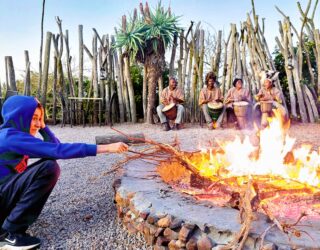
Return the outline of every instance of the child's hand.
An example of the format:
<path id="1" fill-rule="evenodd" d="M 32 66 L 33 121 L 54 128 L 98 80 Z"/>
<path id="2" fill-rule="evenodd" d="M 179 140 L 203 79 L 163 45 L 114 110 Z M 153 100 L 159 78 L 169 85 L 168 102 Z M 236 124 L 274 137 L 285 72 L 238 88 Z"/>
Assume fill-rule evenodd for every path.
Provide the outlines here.
<path id="1" fill-rule="evenodd" d="M 46 125 L 45 124 L 44 118 L 45 118 L 44 108 L 42 107 L 41 106 L 41 111 L 42 113 L 40 127 L 41 129 L 45 128 Z"/>
<path id="2" fill-rule="evenodd" d="M 116 143 L 110 144 L 110 151 L 108 152 L 120 153 L 128 151 L 128 145 L 122 142 L 120 142 Z"/>
<path id="3" fill-rule="evenodd" d="M 98 154 L 103 153 L 122 153 L 128 151 L 128 145 L 124 143 L 120 142 L 116 142 L 118 143 L 114 143 L 102 145 L 98 145 L 97 148 L 97 152 Z"/>

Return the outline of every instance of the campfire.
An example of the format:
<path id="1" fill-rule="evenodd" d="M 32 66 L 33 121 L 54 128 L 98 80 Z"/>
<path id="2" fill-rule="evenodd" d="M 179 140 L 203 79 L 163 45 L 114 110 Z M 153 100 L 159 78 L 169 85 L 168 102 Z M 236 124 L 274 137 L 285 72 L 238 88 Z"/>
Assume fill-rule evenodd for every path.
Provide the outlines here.
<path id="1" fill-rule="evenodd" d="M 242 249 L 248 237 L 251 225 L 256 219 L 255 213 L 260 212 L 265 214 L 272 223 L 260 236 L 262 246 L 266 236 L 272 228 L 276 227 L 290 238 L 295 237 L 308 237 L 313 240 L 311 236 L 303 230 L 303 222 L 306 218 L 320 220 L 320 155 L 309 145 L 295 146 L 295 139 L 288 135 L 289 124 L 281 122 L 280 115 L 276 114 L 269 121 L 269 126 L 257 132 L 256 137 L 237 137 L 231 141 L 218 141 L 215 147 L 200 147 L 198 152 L 184 152 L 179 150 L 177 141 L 171 145 L 158 143 L 154 141 L 145 139 L 144 141 L 152 146 L 143 151 L 137 152 L 126 160 L 141 159 L 158 164 L 157 171 L 163 180 L 177 191 L 188 194 L 196 199 L 209 201 L 215 206 L 233 208 L 239 210 L 241 229 L 231 242 L 224 249 L 236 248 Z"/>
<path id="2" fill-rule="evenodd" d="M 288 124 L 283 124 L 277 115 L 275 119 L 270 120 L 270 126 L 260 131 L 258 136 L 260 144 L 254 145 L 248 136 L 241 140 L 238 136 L 232 141 L 218 142 L 219 147 L 202 148 L 199 153 L 185 153 L 184 158 L 189 165 L 193 167 L 193 171 L 189 171 L 179 161 L 163 162 L 159 165 L 158 170 L 163 180 L 179 190 L 192 195 L 198 199 L 206 199 L 212 201 L 215 205 L 226 206 L 236 206 L 234 202 L 240 194 L 243 187 L 250 181 L 259 202 L 270 209 L 274 215 L 284 218 L 294 218 L 305 212 L 308 216 L 320 217 L 320 174 L 319 170 L 320 164 L 320 156 L 318 152 L 312 150 L 312 145 L 303 145 L 297 148 L 293 147 L 296 141 L 287 134 Z"/>

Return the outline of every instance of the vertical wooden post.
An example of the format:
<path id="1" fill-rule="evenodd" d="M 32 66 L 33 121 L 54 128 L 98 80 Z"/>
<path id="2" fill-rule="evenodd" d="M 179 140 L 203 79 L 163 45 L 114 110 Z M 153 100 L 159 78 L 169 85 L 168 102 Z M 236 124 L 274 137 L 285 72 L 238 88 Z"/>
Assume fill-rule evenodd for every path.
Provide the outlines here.
<path id="1" fill-rule="evenodd" d="M 124 110 L 123 95 L 123 79 L 121 75 L 121 71 L 120 68 L 118 55 L 116 50 L 114 50 L 113 53 L 114 64 L 115 68 L 116 80 L 118 97 L 119 103 L 120 121 L 121 123 L 124 122 L 125 118 L 124 114 L 125 114 Z M 111 36 L 111 44 L 115 44 L 115 40 L 114 36 Z"/>
<path id="2" fill-rule="evenodd" d="M 173 44 L 172 49 L 171 58 L 169 66 L 169 75 L 172 76 L 173 76 L 174 72 L 174 65 L 176 52 L 177 44 L 177 39 L 178 35 L 176 34 L 175 33 L 173 40 Z"/>
<path id="3" fill-rule="evenodd" d="M 29 54 L 27 50 L 24 51 L 25 59 L 26 68 L 25 70 L 24 85 L 24 89 L 23 94 L 29 96 L 31 95 L 31 90 L 30 73 L 30 67 Z"/>
<path id="4" fill-rule="evenodd" d="M 51 32 L 47 32 L 46 37 L 45 51 L 44 58 L 44 64 L 43 71 L 42 76 L 43 74 L 42 82 L 41 87 L 42 85 L 41 94 L 41 103 L 44 109 L 46 108 L 47 89 L 48 83 L 48 75 L 50 58 L 50 54 L 51 42 L 52 34 Z"/>
<path id="5" fill-rule="evenodd" d="M 79 25 L 78 28 L 79 52 L 79 72 L 78 79 L 79 77 L 78 86 L 78 97 L 81 98 L 83 97 L 83 25 Z"/>
<path id="6" fill-rule="evenodd" d="M 14 65 L 13 66 L 13 61 L 11 56 L 5 56 L 6 71 L 7 81 L 6 86 L 7 84 L 7 90 L 10 90 L 17 91 L 15 76 Z"/>
<path id="7" fill-rule="evenodd" d="M 215 74 L 218 80 L 219 76 L 219 68 L 221 55 L 222 45 L 221 47 L 222 32 L 220 29 L 218 32 L 217 44 L 215 56 L 213 62 L 211 66 L 212 66 L 212 70 Z"/>
<path id="8" fill-rule="evenodd" d="M 178 69 L 178 86 L 181 88 L 183 88 L 184 82 L 182 82 L 183 77 L 182 76 L 182 64 L 183 60 L 184 46 L 184 31 L 182 30 L 179 37 L 179 52 Z"/>

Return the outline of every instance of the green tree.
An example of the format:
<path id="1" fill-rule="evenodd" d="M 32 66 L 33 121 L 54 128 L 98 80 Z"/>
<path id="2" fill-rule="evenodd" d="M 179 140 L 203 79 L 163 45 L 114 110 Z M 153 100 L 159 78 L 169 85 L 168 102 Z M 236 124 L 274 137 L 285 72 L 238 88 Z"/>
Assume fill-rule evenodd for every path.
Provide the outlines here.
<path id="1" fill-rule="evenodd" d="M 163 72 L 165 65 L 165 52 L 168 46 L 172 45 L 174 35 L 179 33 L 180 29 L 178 26 L 178 17 L 171 14 L 170 8 L 165 11 L 160 2 L 154 11 L 149 10 L 148 2 L 145 4 L 145 8 L 140 2 L 140 9 L 141 15 L 137 15 L 136 8 L 132 16 L 127 24 L 126 17 L 123 15 L 121 32 L 116 35 L 116 42 L 115 47 L 124 48 L 124 56 L 129 56 L 131 60 L 139 62 L 145 65 L 147 69 L 148 87 L 147 123 L 153 123 L 153 107 L 155 106 L 156 96 L 156 89 L 158 80 Z"/>

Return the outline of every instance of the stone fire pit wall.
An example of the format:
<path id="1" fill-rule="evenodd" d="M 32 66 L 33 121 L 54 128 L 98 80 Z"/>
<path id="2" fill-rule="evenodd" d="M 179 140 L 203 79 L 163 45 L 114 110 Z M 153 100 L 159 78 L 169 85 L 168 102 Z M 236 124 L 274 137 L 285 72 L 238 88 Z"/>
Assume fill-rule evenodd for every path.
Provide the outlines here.
<path id="1" fill-rule="evenodd" d="M 155 165 L 141 160 L 136 160 L 127 164 L 122 171 L 119 177 L 114 181 L 115 196 L 115 200 L 119 217 L 127 229 L 131 233 L 139 233 L 143 234 L 147 243 L 155 249 L 197 249 L 201 250 L 212 249 L 218 249 L 230 242 L 241 227 L 238 217 L 238 211 L 231 208 L 227 208 L 217 207 L 208 202 L 198 201 L 187 195 L 177 192 L 162 181 L 161 177 L 157 174 Z M 270 231 L 265 239 L 264 250 L 271 249 L 320 249 L 319 241 L 320 237 L 320 225 L 313 222 L 306 221 L 302 224 L 309 224 L 312 228 L 304 228 L 315 241 L 312 241 L 308 236 L 304 235 L 299 238 L 291 238 L 291 244 L 289 244 L 287 236 L 275 228 Z M 266 216 L 262 214 L 256 214 L 256 219 L 253 224 L 248 240 L 246 242 L 245 249 L 259 249 L 260 243 L 259 237 L 270 224 L 267 220 Z"/>

